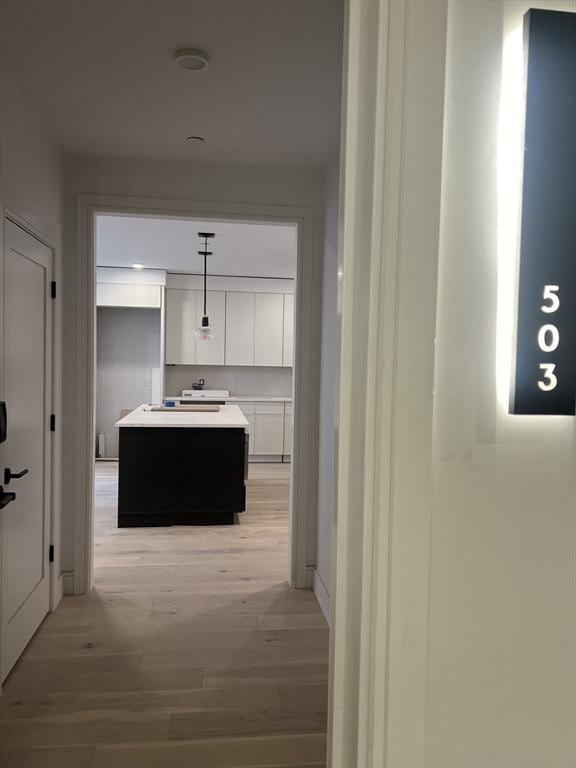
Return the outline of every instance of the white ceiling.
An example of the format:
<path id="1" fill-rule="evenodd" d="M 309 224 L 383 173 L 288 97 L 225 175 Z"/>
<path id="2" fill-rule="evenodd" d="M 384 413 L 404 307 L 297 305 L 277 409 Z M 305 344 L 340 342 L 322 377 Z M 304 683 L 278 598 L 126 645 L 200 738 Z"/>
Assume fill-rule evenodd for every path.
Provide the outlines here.
<path id="1" fill-rule="evenodd" d="M 208 258 L 208 272 L 214 275 L 227 275 L 295 278 L 297 259 L 297 229 L 295 225 L 202 221 L 179 218 L 149 218 L 133 216 L 98 215 L 96 227 L 96 253 L 98 266 L 130 267 L 135 263 L 140 263 L 149 268 L 159 268 L 174 272 L 202 273 L 204 259 L 196 253 L 203 248 L 203 241 L 198 236 L 198 232 L 214 232 L 216 237 L 210 241 L 208 250 L 214 254 Z"/>
<path id="2" fill-rule="evenodd" d="M 337 153 L 339 117 L 342 0 L 2 0 L 2 43 L 5 67 L 67 152 L 105 156 L 126 156 L 207 163 L 271 165 L 304 168 L 324 167 Z M 211 56 L 209 67 L 201 72 L 184 71 L 173 63 L 174 50 L 185 47 L 203 48 Z M 185 142 L 188 135 L 203 135 L 207 143 Z"/>

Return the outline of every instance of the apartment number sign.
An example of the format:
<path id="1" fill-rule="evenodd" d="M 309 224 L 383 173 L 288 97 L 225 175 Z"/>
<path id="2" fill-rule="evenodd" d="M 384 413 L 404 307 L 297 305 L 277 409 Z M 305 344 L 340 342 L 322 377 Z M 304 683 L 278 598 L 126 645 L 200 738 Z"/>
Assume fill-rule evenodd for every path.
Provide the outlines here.
<path id="1" fill-rule="evenodd" d="M 526 88 L 526 109 L 524 167 L 515 373 L 511 396 L 510 413 L 573 415 L 576 410 L 576 14 L 552 11 L 530 10 L 525 16 Z"/>

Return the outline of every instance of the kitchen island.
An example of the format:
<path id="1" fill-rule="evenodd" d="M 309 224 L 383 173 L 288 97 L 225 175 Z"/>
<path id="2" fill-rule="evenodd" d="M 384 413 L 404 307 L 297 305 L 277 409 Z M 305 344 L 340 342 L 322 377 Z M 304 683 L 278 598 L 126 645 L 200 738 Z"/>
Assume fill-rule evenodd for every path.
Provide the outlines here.
<path id="1" fill-rule="evenodd" d="M 248 452 L 247 433 L 248 422 L 236 405 L 222 405 L 214 412 L 190 412 L 171 409 L 160 412 L 148 410 L 143 404 L 116 423 L 119 428 L 119 466 L 118 527 L 225 524 L 233 524 L 235 515 L 245 510 L 245 485 Z"/>

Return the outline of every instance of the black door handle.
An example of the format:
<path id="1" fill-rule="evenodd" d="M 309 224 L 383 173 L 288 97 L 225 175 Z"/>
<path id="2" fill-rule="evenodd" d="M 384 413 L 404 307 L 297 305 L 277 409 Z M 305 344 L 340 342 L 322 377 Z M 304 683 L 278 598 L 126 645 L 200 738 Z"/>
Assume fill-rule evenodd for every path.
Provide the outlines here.
<path id="1" fill-rule="evenodd" d="M 16 499 L 16 494 L 12 492 L 4 492 L 3 488 L 0 485 L 0 509 L 2 509 L 10 503 Z"/>
<path id="2" fill-rule="evenodd" d="M 18 479 L 26 475 L 29 471 L 27 468 L 17 473 L 12 473 L 11 468 L 5 468 L 4 473 L 4 484 L 7 485 L 9 484 L 11 479 Z"/>

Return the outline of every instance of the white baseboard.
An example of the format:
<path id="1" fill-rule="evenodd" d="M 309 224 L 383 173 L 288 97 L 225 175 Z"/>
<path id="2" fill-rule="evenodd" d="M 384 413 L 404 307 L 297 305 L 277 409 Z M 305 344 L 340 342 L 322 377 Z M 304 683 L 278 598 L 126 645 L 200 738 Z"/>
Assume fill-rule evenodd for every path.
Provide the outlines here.
<path id="1" fill-rule="evenodd" d="M 63 583 L 63 595 L 75 595 L 74 575 L 74 571 L 64 571 L 61 575 Z"/>
<path id="2" fill-rule="evenodd" d="M 321 609 L 328 624 L 330 624 L 331 600 L 330 595 L 324 583 L 316 570 L 314 570 L 313 577 L 313 590 Z"/>
<path id="3" fill-rule="evenodd" d="M 62 599 L 64 592 L 64 584 L 63 573 L 60 573 L 56 579 L 52 589 L 51 594 L 50 610 L 55 611 Z"/>

